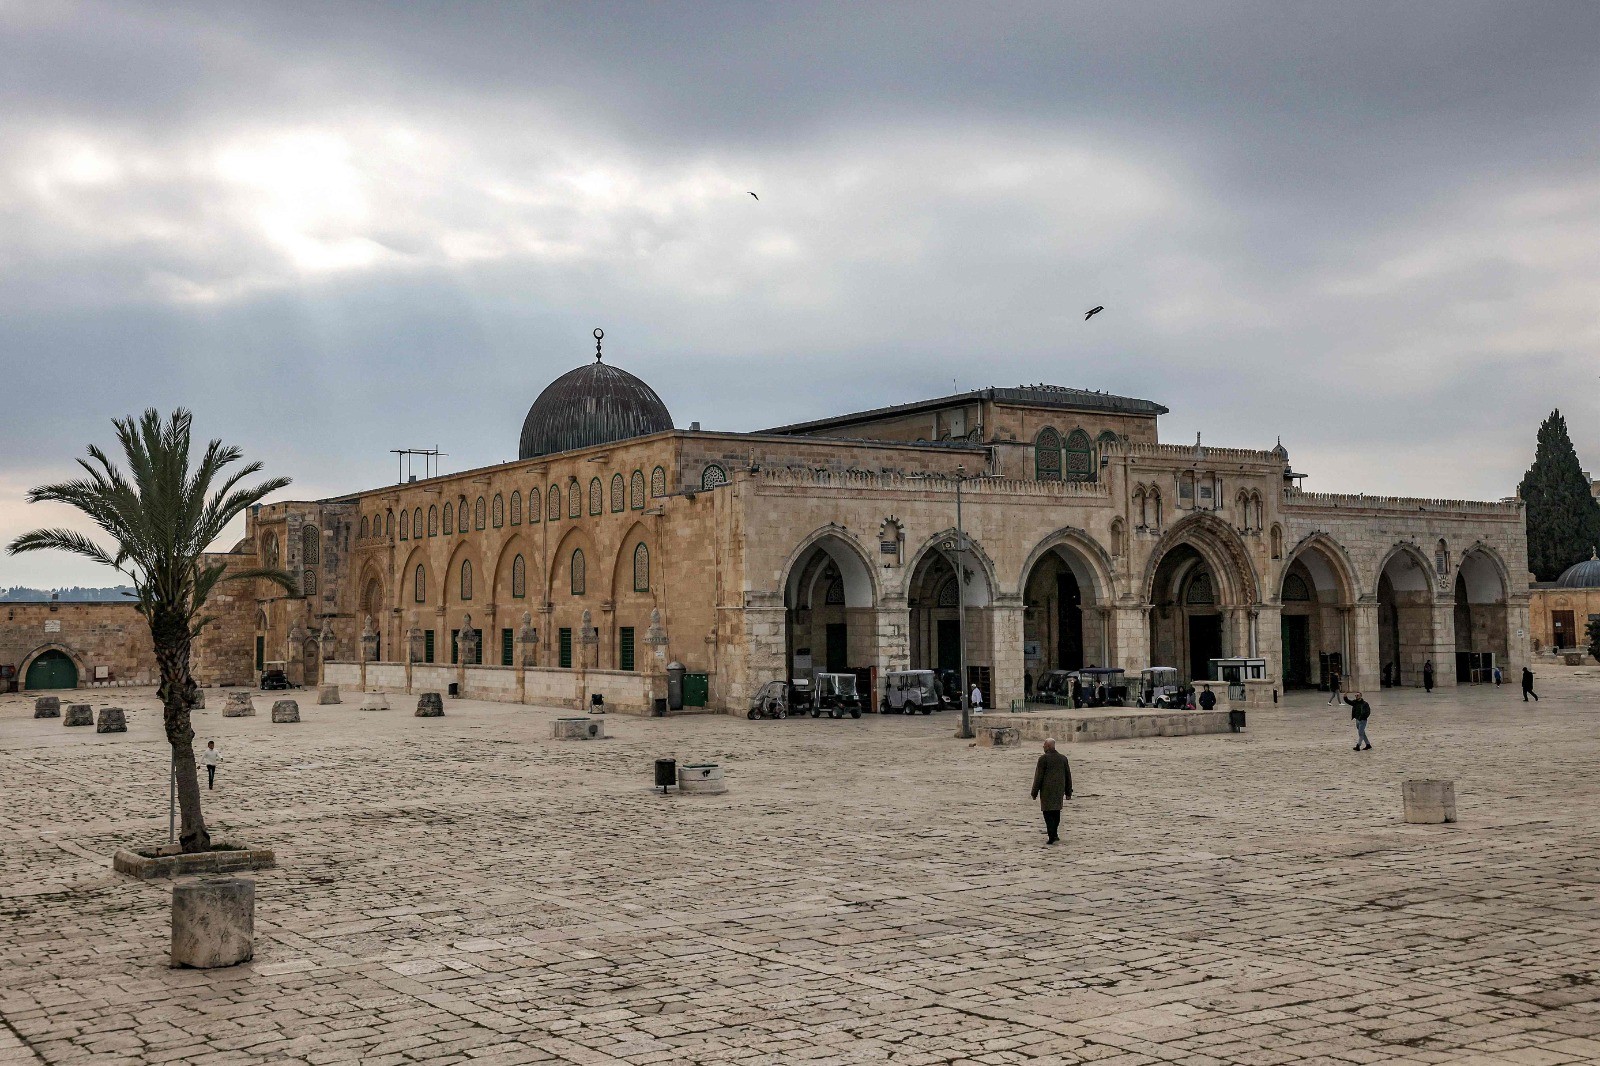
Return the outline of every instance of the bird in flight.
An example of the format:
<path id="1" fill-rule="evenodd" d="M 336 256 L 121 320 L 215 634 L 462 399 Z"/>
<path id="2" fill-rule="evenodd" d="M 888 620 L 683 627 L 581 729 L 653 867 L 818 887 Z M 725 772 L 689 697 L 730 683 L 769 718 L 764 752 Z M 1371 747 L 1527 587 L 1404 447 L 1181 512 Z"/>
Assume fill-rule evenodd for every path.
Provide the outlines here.
<path id="1" fill-rule="evenodd" d="M 1087 311 L 1084 317 L 1085 321 L 1086 321 L 1104 310 L 1104 306 L 1097 306 Z"/>
<path id="2" fill-rule="evenodd" d="M 751 195 L 753 199 L 759 201 L 759 197 L 752 191 L 748 193 Z"/>

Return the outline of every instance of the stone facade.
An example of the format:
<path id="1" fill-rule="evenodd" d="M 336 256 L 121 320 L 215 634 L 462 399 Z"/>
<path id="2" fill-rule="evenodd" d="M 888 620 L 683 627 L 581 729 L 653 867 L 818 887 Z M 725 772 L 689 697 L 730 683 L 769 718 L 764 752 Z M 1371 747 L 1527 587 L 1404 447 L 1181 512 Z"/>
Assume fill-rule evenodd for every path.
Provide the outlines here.
<path id="1" fill-rule="evenodd" d="M 31 669 L 40 657 L 63 658 L 71 664 L 72 688 L 111 687 L 155 684 L 157 673 L 148 624 L 132 603 L 0 603 L 0 662 L 17 667 L 17 687 L 25 690 Z M 43 680 L 41 669 L 34 672 L 35 681 Z"/>
<path id="2" fill-rule="evenodd" d="M 1587 624 L 1592 619 L 1600 619 L 1600 588 L 1563 588 L 1542 584 L 1530 590 L 1530 632 L 1535 650 L 1582 650 L 1588 647 Z"/>

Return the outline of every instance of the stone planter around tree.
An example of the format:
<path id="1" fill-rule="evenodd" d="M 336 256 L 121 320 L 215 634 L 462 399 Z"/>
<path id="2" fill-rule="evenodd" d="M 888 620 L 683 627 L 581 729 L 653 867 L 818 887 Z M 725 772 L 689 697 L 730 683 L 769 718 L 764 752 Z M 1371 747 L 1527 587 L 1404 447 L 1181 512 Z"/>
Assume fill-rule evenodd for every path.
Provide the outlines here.
<path id="1" fill-rule="evenodd" d="M 120 707 L 105 707 L 100 710 L 96 728 L 97 733 L 127 732 L 125 710 Z"/>
<path id="2" fill-rule="evenodd" d="M 46 718 L 59 718 L 61 714 L 61 706 L 59 698 L 54 696 L 45 696 L 36 699 L 33 718 L 37 719 Z"/>
<path id="3" fill-rule="evenodd" d="M 439 717 L 444 715 L 441 693 L 436 692 L 425 692 L 420 695 L 415 713 L 415 717 Z"/>
<path id="4" fill-rule="evenodd" d="M 89 726 L 94 724 L 94 716 L 91 706 L 87 704 L 71 704 L 66 707 L 62 725 L 69 727 Z"/>
<path id="5" fill-rule="evenodd" d="M 227 703 L 223 711 L 223 716 L 231 718 L 238 717 L 254 716 L 256 713 L 250 692 L 245 691 L 236 691 L 228 693 Z"/>
<path id="6" fill-rule="evenodd" d="M 218 877 L 176 883 L 173 890 L 171 909 L 171 964 L 176 967 L 215 968 L 231 966 L 250 960 L 253 956 L 254 881 L 250 879 Z"/>
<path id="7" fill-rule="evenodd" d="M 273 705 L 271 711 L 271 722 L 277 724 L 297 723 L 301 721 L 297 700 L 276 700 Z"/>

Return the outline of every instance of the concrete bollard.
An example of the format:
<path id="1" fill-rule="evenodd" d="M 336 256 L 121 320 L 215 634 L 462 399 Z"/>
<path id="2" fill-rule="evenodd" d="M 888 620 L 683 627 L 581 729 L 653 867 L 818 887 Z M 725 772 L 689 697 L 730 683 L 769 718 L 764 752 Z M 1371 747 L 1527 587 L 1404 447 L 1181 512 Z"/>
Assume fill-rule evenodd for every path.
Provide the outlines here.
<path id="1" fill-rule="evenodd" d="M 381 692 L 369 692 L 364 694 L 359 709 L 363 711 L 386 711 L 390 709 L 386 695 Z"/>
<path id="2" fill-rule="evenodd" d="M 1455 823 L 1456 815 L 1453 781 L 1441 780 L 1406 780 L 1402 786 L 1404 821 L 1408 823 L 1421 824 Z"/>
<path id="3" fill-rule="evenodd" d="M 100 710 L 96 728 L 97 733 L 127 732 L 125 710 L 120 707 L 105 707 Z"/>
<path id="4" fill-rule="evenodd" d="M 441 693 L 436 692 L 425 692 L 420 694 L 414 716 L 419 717 L 439 717 L 444 715 Z"/>
<path id="5" fill-rule="evenodd" d="M 172 897 L 171 918 L 171 964 L 176 967 L 213 968 L 231 966 L 253 958 L 254 881 L 246 878 L 208 878 L 175 884 Z"/>
<path id="6" fill-rule="evenodd" d="M 718 763 L 691 763 L 682 765 L 679 769 L 679 786 L 680 794 L 690 794 L 713 795 L 726 793 L 727 788 L 722 769 Z"/>
<path id="7" fill-rule="evenodd" d="M 297 723 L 301 721 L 297 700 L 279 700 L 274 702 L 271 711 L 271 723 L 278 724 Z"/>
<path id="8" fill-rule="evenodd" d="M 978 746 L 993 747 L 1018 746 L 1021 741 L 1021 731 L 1017 727 L 1009 726 L 978 726 L 975 730 Z"/>
<path id="9" fill-rule="evenodd" d="M 92 708 L 86 704 L 72 704 L 67 706 L 63 720 L 63 725 L 69 727 L 94 725 L 94 718 Z"/>
<path id="10" fill-rule="evenodd" d="M 197 710 L 205 709 L 206 705 L 206 699 L 203 691 L 196 689 L 190 701 L 190 710 Z"/>
<path id="11" fill-rule="evenodd" d="M 552 738 L 559 740 L 582 740 L 601 739 L 605 737 L 604 719 L 581 717 L 565 717 L 555 719 L 552 724 Z"/>
<path id="12" fill-rule="evenodd" d="M 61 705 L 58 697 L 48 696 L 36 698 L 33 718 L 37 719 L 46 718 L 59 718 L 61 714 Z"/>
<path id="13" fill-rule="evenodd" d="M 230 718 L 252 716 L 256 714 L 251 695 L 248 691 L 234 691 L 228 693 L 228 699 L 223 711 L 223 716 Z"/>
<path id="14" fill-rule="evenodd" d="M 319 686 L 318 705 L 341 705 L 341 700 L 339 686 L 335 684 Z"/>

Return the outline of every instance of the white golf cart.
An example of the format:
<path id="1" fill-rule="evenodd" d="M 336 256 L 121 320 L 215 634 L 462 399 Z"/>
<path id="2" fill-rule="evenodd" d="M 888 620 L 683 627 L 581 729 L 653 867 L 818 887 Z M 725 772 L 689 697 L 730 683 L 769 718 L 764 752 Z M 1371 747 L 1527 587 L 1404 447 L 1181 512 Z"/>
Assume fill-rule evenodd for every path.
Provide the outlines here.
<path id="1" fill-rule="evenodd" d="M 885 676 L 885 691 L 880 707 L 881 713 L 916 713 L 929 714 L 940 707 L 941 701 L 938 685 L 933 670 L 913 670 L 909 671 L 890 671 Z"/>

